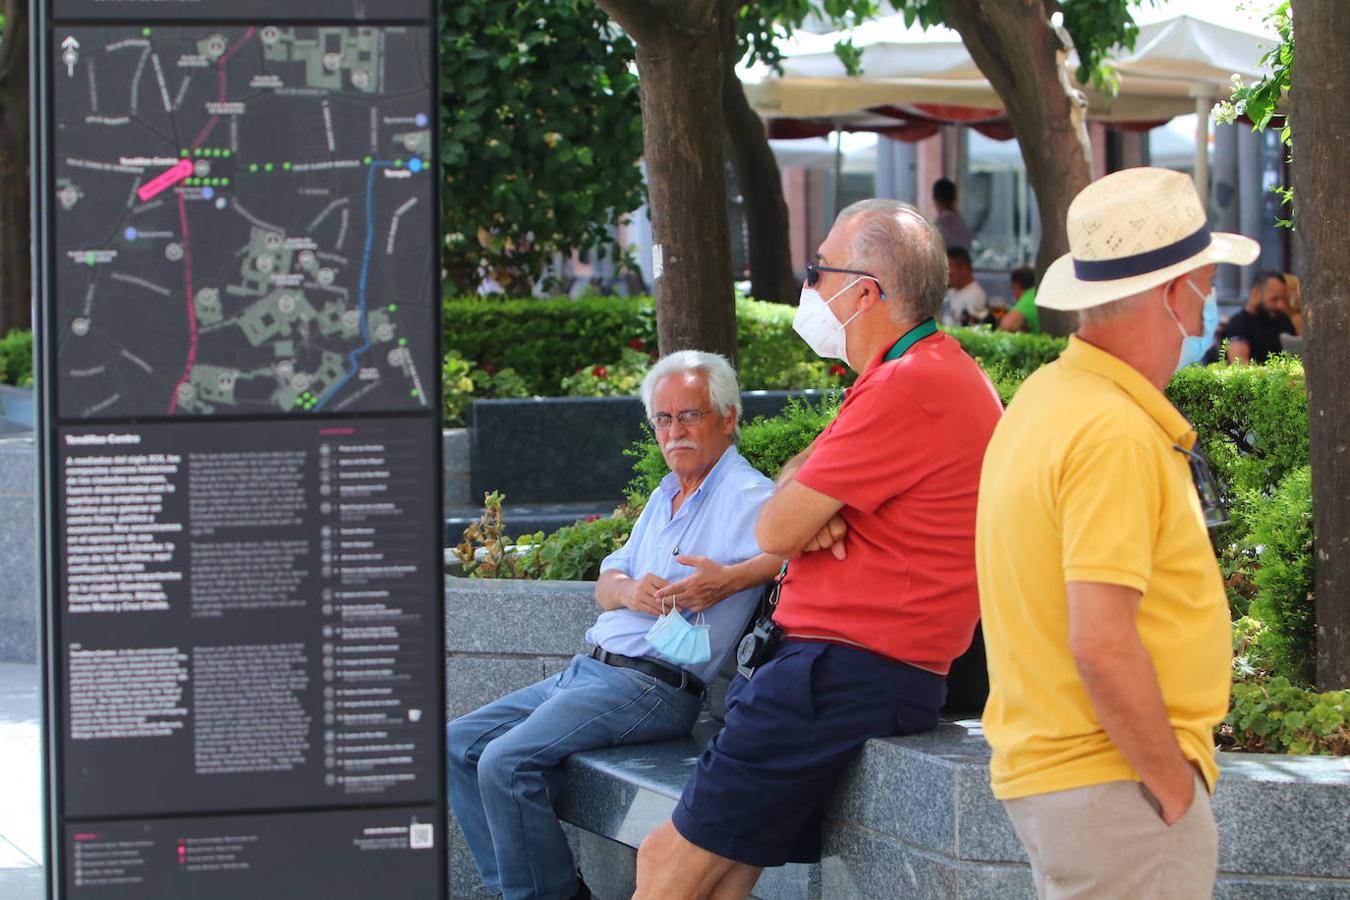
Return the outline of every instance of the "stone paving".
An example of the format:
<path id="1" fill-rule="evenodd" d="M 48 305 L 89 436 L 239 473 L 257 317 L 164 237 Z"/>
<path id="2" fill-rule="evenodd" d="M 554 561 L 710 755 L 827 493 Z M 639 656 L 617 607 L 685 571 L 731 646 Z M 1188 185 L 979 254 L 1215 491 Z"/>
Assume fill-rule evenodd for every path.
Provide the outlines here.
<path id="1" fill-rule="evenodd" d="M 0 900 L 35 900 L 43 896 L 41 789 L 39 670 L 35 664 L 0 663 L 0 772 L 6 773 L 0 779 Z"/>

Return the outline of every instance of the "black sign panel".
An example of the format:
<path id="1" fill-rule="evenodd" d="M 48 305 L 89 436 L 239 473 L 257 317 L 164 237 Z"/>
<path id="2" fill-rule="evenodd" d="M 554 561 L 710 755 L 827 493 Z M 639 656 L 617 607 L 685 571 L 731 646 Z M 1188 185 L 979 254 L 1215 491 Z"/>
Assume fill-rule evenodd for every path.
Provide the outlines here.
<path id="1" fill-rule="evenodd" d="M 77 20 L 85 19 L 150 21 L 237 20 L 249 19 L 258 21 L 293 20 L 355 21 L 376 20 L 389 21 L 410 20 L 423 21 L 429 18 L 426 0 L 286 0 L 280 3 L 274 0 L 53 0 L 54 18 Z"/>
<path id="2" fill-rule="evenodd" d="M 146 897 L 192 898 L 196 900 L 237 900 L 256 897 L 323 898 L 327 900 L 367 900 L 371 898 L 415 896 L 398 886 L 436 883 L 440 855 L 435 851 L 443 813 L 435 806 L 395 810 L 341 811 L 288 815 L 134 821 L 92 822 L 66 827 L 64 892 L 69 896 L 91 896 L 113 900 L 142 900 Z"/>
<path id="3" fill-rule="evenodd" d="M 445 894 L 443 617 L 440 506 L 437 69 L 434 4 L 420 0 L 77 0 L 38 3 L 34 56 L 39 340 L 47 713 L 49 891 L 72 897 L 433 897 Z"/>
<path id="4" fill-rule="evenodd" d="M 430 410 L 435 378 L 436 251 L 430 116 L 434 113 L 428 28 L 270 26 L 58 28 L 55 34 L 54 116 L 55 276 L 58 414 L 64 418 Z"/>

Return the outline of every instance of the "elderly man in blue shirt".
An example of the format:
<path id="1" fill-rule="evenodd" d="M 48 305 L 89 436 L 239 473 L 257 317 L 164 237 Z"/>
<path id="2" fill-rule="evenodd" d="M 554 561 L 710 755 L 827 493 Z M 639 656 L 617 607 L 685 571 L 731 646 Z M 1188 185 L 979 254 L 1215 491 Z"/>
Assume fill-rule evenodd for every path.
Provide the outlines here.
<path id="1" fill-rule="evenodd" d="M 735 646 L 756 606 L 762 586 L 776 574 L 782 560 L 761 553 L 754 538 L 755 519 L 774 486 L 738 453 L 740 396 L 735 373 L 724 357 L 696 351 L 681 351 L 662 358 L 641 385 L 644 406 L 670 472 L 654 491 L 624 546 L 603 560 L 595 598 L 602 612 L 585 637 L 592 652 L 576 656 L 565 672 L 518 691 L 451 722 L 448 729 L 450 802 L 487 889 L 510 899 L 590 897 L 575 869 L 570 850 L 550 801 L 546 776 L 571 753 L 620 744 L 670 739 L 688 733 L 700 713 L 706 688 Z"/>

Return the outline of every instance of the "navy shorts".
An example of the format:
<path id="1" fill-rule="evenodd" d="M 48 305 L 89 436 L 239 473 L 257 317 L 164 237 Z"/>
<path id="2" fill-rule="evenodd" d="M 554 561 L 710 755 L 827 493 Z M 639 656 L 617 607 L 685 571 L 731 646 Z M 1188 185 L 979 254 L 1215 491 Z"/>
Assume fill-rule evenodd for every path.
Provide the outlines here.
<path id="1" fill-rule="evenodd" d="M 820 824 L 824 808 L 841 776 L 868 739 L 917 733 L 934 729 L 947 689 L 944 677 L 848 645 L 788 639 L 749 681 L 738 674 L 728 689 L 725 725 L 704 750 L 673 814 L 673 825 L 690 843 L 723 857 L 754 866 L 771 867 L 790 862 L 816 862 L 820 856 Z"/>

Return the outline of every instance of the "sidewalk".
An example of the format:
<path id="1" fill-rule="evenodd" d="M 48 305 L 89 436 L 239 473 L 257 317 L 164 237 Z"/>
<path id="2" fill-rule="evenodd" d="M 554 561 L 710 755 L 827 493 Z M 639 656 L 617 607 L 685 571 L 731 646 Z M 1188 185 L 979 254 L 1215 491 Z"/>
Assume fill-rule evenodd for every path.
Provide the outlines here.
<path id="1" fill-rule="evenodd" d="M 0 774 L 0 842 L 0 900 L 38 900 L 43 894 L 41 792 L 40 759 L 41 738 L 38 666 L 0 662 Z"/>

